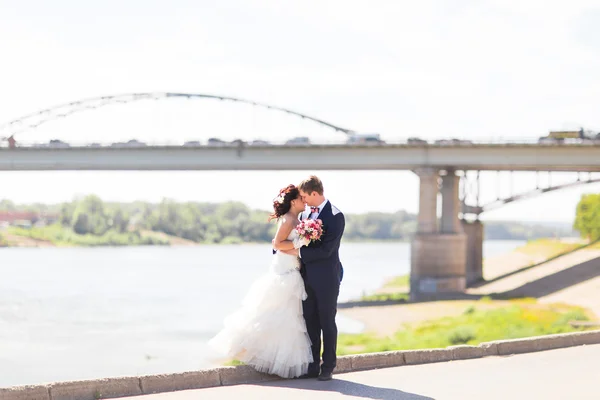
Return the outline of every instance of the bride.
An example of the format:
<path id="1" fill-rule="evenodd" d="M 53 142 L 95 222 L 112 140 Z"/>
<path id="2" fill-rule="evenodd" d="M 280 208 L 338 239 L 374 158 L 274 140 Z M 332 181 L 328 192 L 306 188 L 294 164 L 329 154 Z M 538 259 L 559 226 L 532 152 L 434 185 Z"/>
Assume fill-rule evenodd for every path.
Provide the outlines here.
<path id="1" fill-rule="evenodd" d="M 298 377 L 307 373 L 309 363 L 313 362 L 310 339 L 307 332 L 302 310 L 302 301 L 307 298 L 302 277 L 299 272 L 300 262 L 296 256 L 285 254 L 283 251 L 301 247 L 308 244 L 306 239 L 299 238 L 295 228 L 298 223 L 298 215 L 306 208 L 295 185 L 287 185 L 273 202 L 273 212 L 269 219 L 278 219 L 278 227 L 273 244 L 278 251 L 274 256 L 268 272 L 252 284 L 239 310 L 226 318 L 224 322 L 225 328 L 208 342 L 214 349 L 228 356 L 239 360 L 261 372 L 277 375 L 284 378 Z"/>

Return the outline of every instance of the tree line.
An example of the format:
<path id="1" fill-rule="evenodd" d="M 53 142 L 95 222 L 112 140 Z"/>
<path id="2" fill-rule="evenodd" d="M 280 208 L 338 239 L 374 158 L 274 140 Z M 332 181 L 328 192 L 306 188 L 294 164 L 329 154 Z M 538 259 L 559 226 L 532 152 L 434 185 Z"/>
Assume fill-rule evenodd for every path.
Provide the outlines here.
<path id="1" fill-rule="evenodd" d="M 0 200 L 0 211 L 29 211 L 42 215 L 56 215 L 57 219 L 55 223 L 77 235 L 102 236 L 149 231 L 158 232 L 200 243 L 270 242 L 276 229 L 276 224 L 268 219 L 269 211 L 252 209 L 240 202 L 209 203 L 193 202 L 176 202 L 165 198 L 161 203 L 137 202 L 126 203 L 106 202 L 93 194 L 68 202 L 57 204 L 38 204 L 18 205 L 8 200 Z M 344 239 L 349 241 L 390 240 L 409 240 L 416 231 L 417 223 L 417 215 L 404 211 L 399 211 L 394 213 L 373 212 L 362 214 L 346 214 L 346 226 Z M 509 222 L 488 221 L 484 225 L 486 239 L 499 240 L 511 239 L 516 240 L 523 240 L 571 234 L 568 230 Z"/>

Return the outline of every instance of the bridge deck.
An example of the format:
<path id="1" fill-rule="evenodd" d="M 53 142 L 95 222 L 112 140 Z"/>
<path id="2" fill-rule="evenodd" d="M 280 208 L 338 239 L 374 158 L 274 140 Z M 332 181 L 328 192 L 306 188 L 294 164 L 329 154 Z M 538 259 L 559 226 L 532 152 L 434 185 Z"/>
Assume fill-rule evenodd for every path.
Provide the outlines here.
<path id="1" fill-rule="evenodd" d="M 411 170 L 430 167 L 439 169 L 452 168 L 460 170 L 583 171 L 595 172 L 600 171 L 600 143 L 594 144 L 564 145 L 509 144 L 432 145 L 404 145 L 400 144 L 371 146 L 349 145 L 321 145 L 299 146 L 280 145 L 258 146 L 212 146 L 193 147 L 171 146 L 152 146 L 136 148 L 89 147 L 47 148 L 24 147 L 20 148 L 0 148 L 0 170 L 223 170 Z"/>

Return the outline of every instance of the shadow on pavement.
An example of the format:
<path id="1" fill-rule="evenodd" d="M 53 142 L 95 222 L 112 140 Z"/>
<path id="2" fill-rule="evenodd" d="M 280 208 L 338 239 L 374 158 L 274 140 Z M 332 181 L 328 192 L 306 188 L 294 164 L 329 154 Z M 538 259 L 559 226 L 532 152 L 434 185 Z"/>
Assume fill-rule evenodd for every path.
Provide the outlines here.
<path id="1" fill-rule="evenodd" d="M 548 263 L 564 256 L 574 253 L 592 246 L 600 241 L 594 241 L 589 243 L 568 251 L 556 255 L 540 262 L 514 270 L 487 280 L 483 280 L 476 282 L 468 287 L 474 288 L 478 288 L 483 286 L 506 278 L 520 273 L 540 266 Z"/>
<path id="2" fill-rule="evenodd" d="M 335 392 L 345 395 L 368 399 L 395 400 L 435 400 L 433 398 L 390 388 L 377 387 L 335 378 L 327 382 L 320 382 L 314 379 L 304 380 L 287 380 L 265 383 L 260 386 L 272 386 L 289 388 L 293 388 L 306 391 Z M 306 398 L 310 398 L 310 394 L 307 393 Z"/>
<path id="3" fill-rule="evenodd" d="M 531 282 L 526 283 L 521 286 L 509 291 L 502 293 L 505 297 L 533 297 L 537 298 L 549 295 L 567 288 L 600 276 L 600 257 L 573 266 L 569 268 L 544 277 Z"/>

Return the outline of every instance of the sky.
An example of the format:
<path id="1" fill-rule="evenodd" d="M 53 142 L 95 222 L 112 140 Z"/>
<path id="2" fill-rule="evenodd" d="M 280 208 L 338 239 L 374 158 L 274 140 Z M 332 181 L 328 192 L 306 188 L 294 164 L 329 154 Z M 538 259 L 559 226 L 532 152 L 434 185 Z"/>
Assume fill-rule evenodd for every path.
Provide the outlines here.
<path id="1" fill-rule="evenodd" d="M 122 1 L 84 2 L 57 0 L 52 2 L 0 0 L 0 124 L 48 107 L 92 97 L 135 92 L 180 92 L 218 94 L 249 99 L 295 110 L 359 132 L 378 132 L 387 142 L 416 136 L 429 140 L 452 137 L 476 140 L 531 140 L 558 129 L 585 128 L 600 132 L 600 25 L 600 4 L 596 1 L 483 0 L 398 2 L 296 1 Z M 20 202 L 57 202 L 93 192 L 108 200 L 128 201 L 139 200 L 157 201 L 165 197 L 183 201 L 242 201 L 253 207 L 266 209 L 281 187 L 315 173 L 323 179 L 327 196 L 344 212 L 418 210 L 418 179 L 408 171 L 307 171 L 236 172 L 1 172 L 0 197 Z M 136 139 L 150 143 L 174 143 L 212 138 L 281 141 L 300 135 L 323 142 L 343 140 L 343 136 L 305 120 L 250 106 L 217 101 L 172 99 L 108 106 L 47 123 L 16 138 L 27 143 L 60 139 L 73 143 L 110 142 Z M 503 207 L 484 216 L 489 219 L 570 221 L 582 193 L 600 191 L 598 183 L 549 194 Z M 481 196 L 488 202 L 500 194 L 533 189 L 537 180 L 547 183 L 548 176 L 515 172 L 511 184 L 507 174 L 484 173 Z M 574 180 L 574 174 L 552 175 L 552 183 Z"/>

